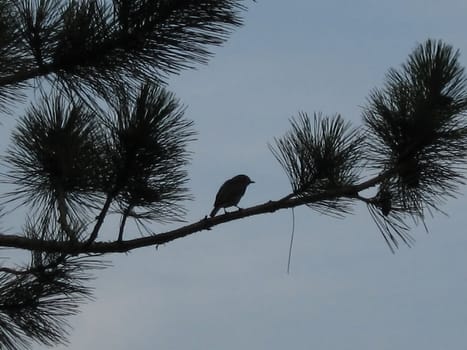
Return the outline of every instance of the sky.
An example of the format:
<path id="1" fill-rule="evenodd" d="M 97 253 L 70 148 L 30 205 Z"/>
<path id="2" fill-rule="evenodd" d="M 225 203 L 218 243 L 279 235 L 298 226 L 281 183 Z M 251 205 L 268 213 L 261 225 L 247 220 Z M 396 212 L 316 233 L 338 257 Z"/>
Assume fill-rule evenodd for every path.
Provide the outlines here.
<path id="1" fill-rule="evenodd" d="M 289 210 L 231 222 L 160 247 L 140 249 L 130 253 L 109 256 L 114 266 L 98 273 L 94 283 L 96 300 L 82 307 L 82 313 L 71 319 L 70 345 L 59 349 L 165 350 L 238 349 L 319 349 L 323 350 L 418 349 L 431 350 L 464 348 L 467 342 L 467 247 L 465 195 L 442 206 L 448 216 L 439 214 L 427 219 L 429 234 L 420 226 L 411 231 L 417 242 L 413 248 L 402 247 L 394 255 L 390 252 L 364 206 L 356 205 L 353 215 L 338 220 L 301 207 L 295 210 L 295 235 L 290 275 L 285 272 L 293 217 Z M 215 54 L 208 64 L 169 78 L 168 88 L 176 93 L 186 107 L 186 116 L 194 121 L 199 140 L 189 145 L 193 155 L 189 168 L 190 188 L 195 199 L 187 204 L 187 222 L 196 221 L 210 212 L 218 188 L 227 179 L 243 172 L 257 182 L 250 186 L 240 204 L 245 207 L 280 198 L 291 191 L 287 177 L 267 147 L 289 129 L 289 119 L 301 112 L 330 115 L 339 114 L 356 126 L 361 125 L 362 108 L 371 89 L 382 85 L 387 70 L 404 62 L 415 46 L 429 38 L 440 39 L 460 50 L 462 64 L 467 67 L 467 3 L 463 0 L 432 0 L 356 1 L 258 0 L 244 13 L 245 25 L 234 32 L 226 44 L 213 50 Z M 178 226 L 154 224 L 150 228 L 155 232 L 162 232 Z"/>

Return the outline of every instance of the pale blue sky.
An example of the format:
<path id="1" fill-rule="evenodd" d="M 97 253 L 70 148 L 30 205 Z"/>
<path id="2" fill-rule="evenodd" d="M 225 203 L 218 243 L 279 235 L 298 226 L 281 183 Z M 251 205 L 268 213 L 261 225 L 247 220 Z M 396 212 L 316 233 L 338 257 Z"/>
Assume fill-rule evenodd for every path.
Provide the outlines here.
<path id="1" fill-rule="evenodd" d="M 296 231 L 291 275 L 285 273 L 292 220 L 290 211 L 254 217 L 223 225 L 155 249 L 147 248 L 124 255 L 112 255 L 113 267 L 99 273 L 95 283 L 97 300 L 83 307 L 82 314 L 72 319 L 71 350 L 88 349 L 136 350 L 269 349 L 371 350 L 376 349 L 463 349 L 467 343 L 467 248 L 465 196 L 442 207 L 451 217 L 428 218 L 429 234 L 419 227 L 412 232 L 418 242 L 412 250 L 404 247 L 392 256 L 363 205 L 356 207 L 355 214 L 342 220 L 333 219 L 304 208 L 296 210 Z M 246 206 L 277 198 L 289 192 L 287 178 L 266 145 L 289 129 L 288 119 L 300 111 L 342 115 L 356 125 L 360 124 L 362 106 L 371 89 L 381 85 L 388 68 L 403 63 L 414 47 L 428 38 L 441 39 L 461 50 L 461 63 L 467 67 L 467 4 L 464 0 L 346 1 L 258 0 L 245 15 L 245 26 L 237 30 L 207 65 L 172 78 L 168 85 L 187 106 L 187 116 L 195 121 L 200 140 L 192 144 L 193 161 L 189 168 L 192 192 L 196 199 L 188 205 L 190 222 L 198 219 L 210 212 L 216 191 L 225 179 L 240 173 L 248 174 L 256 183 L 249 188 L 241 203 Z M 151 228 L 157 232 L 173 227 L 155 225 Z"/>

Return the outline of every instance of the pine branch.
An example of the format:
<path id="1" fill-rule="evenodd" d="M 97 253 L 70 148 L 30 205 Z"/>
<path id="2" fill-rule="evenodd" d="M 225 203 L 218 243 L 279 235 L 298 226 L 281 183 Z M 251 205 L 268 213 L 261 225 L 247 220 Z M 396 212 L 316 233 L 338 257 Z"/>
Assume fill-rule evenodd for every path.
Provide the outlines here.
<path id="1" fill-rule="evenodd" d="M 467 147 L 467 80 L 464 69 L 458 61 L 459 52 L 454 51 L 452 47 L 441 42 L 429 40 L 417 47 L 400 70 L 392 69 L 388 73 L 385 88 L 374 90 L 369 99 L 369 103 L 364 112 L 364 121 L 367 127 L 367 159 L 370 166 L 379 170 L 396 170 L 384 185 L 387 198 L 391 198 L 392 205 L 417 219 L 422 219 L 426 210 L 439 210 L 440 205 L 446 198 L 455 196 L 459 185 L 464 183 L 465 178 Z M 388 206 L 387 211 L 392 211 Z"/>
<path id="2" fill-rule="evenodd" d="M 358 178 L 358 171 L 360 166 L 362 137 L 356 129 L 351 129 L 350 124 L 344 122 L 343 118 L 339 115 L 328 117 L 316 113 L 312 121 L 306 113 L 300 113 L 298 118 L 291 120 L 292 128 L 284 137 L 275 139 L 275 145 L 269 147 L 289 178 L 294 195 L 298 197 L 320 192 L 333 188 L 354 184 Z M 310 207 L 325 214 L 339 216 L 350 211 L 347 201 L 340 199 L 309 203 Z"/>
<path id="3" fill-rule="evenodd" d="M 32 106 L 20 120 L 17 128 L 13 133 L 13 140 L 3 161 L 7 169 L 3 181 L 11 184 L 16 187 L 3 195 L 7 202 L 14 202 L 32 207 L 36 212 L 42 212 L 44 217 L 49 216 L 62 224 L 65 233 L 73 221 L 81 218 L 83 223 L 86 210 L 95 207 L 97 202 L 101 199 L 107 172 L 107 161 L 104 157 L 104 139 L 102 129 L 94 113 L 86 108 L 80 103 L 70 102 L 57 95 L 49 97 L 43 97 L 37 106 Z"/>
<path id="4" fill-rule="evenodd" d="M 0 279 L 0 345 L 1 349 L 16 350 L 30 348 L 31 341 L 50 346 L 67 343 L 67 338 L 69 326 L 66 320 L 69 316 L 76 314 L 80 305 L 92 298 L 90 288 L 83 284 L 93 277 L 88 273 L 92 270 L 102 268 L 107 265 L 99 261 L 87 258 L 72 258 L 61 255 L 32 252 L 33 257 L 31 266 L 20 269 L 1 268 Z"/>
<path id="5" fill-rule="evenodd" d="M 318 193 L 296 198 L 293 193 L 275 201 L 269 201 L 262 204 L 210 218 L 206 217 L 194 223 L 166 232 L 154 234 L 140 238 L 119 241 L 107 242 L 60 242 L 53 240 L 44 240 L 34 239 L 13 235 L 0 235 L 0 246 L 31 250 L 38 250 L 46 252 L 58 252 L 66 254 L 82 254 L 95 253 L 99 254 L 125 252 L 142 247 L 155 246 L 168 243 L 172 241 L 204 230 L 210 230 L 212 227 L 232 221 L 263 214 L 276 212 L 276 211 L 304 205 L 308 205 L 322 201 L 331 200 L 336 200 L 340 198 L 351 200 L 360 200 L 358 192 L 373 187 L 385 179 L 391 174 L 387 173 L 376 176 L 366 181 L 353 185 L 331 189 Z"/>
<path id="6" fill-rule="evenodd" d="M 108 127 L 110 134 L 110 153 L 108 157 L 112 159 L 111 176 L 113 180 L 112 186 L 119 212 L 124 213 L 130 205 L 136 214 L 151 220 L 166 221 L 179 220 L 184 214 L 184 209 L 180 206 L 180 202 L 191 198 L 186 187 L 187 175 L 185 168 L 189 159 L 189 153 L 186 149 L 188 143 L 194 140 L 195 133 L 192 129 L 192 122 L 184 118 L 185 109 L 175 95 L 160 87 L 148 83 L 142 86 L 137 97 L 133 100 L 123 88 L 119 91 L 118 98 L 113 103 L 113 110 L 110 114 Z"/>
<path id="7" fill-rule="evenodd" d="M 211 54 L 208 47 L 220 45 L 225 41 L 232 30 L 242 24 L 240 13 L 246 9 L 241 0 L 185 0 L 181 1 L 149 0 L 138 1 L 122 0 L 107 1 L 93 0 L 75 1 L 53 0 L 20 0 L 6 6 L 0 16 L 0 29 L 4 26 L 3 38 L 0 34 L 0 54 L 5 52 L 0 69 L 0 102 L 6 102 L 18 88 L 23 88 L 29 79 L 47 77 L 64 93 L 71 91 L 92 102 L 95 93 L 105 98 L 111 97 L 114 87 L 126 80 L 128 90 L 135 92 L 141 83 L 147 80 L 157 83 L 168 75 L 207 61 Z"/>
<path id="8" fill-rule="evenodd" d="M 59 96 L 44 97 L 38 105 L 30 108 L 13 134 L 13 142 L 4 161 L 8 171 L 4 175 L 4 181 L 15 186 L 13 190 L 3 195 L 7 204 L 14 202 L 32 207 L 35 213 L 48 219 L 47 224 L 59 222 L 62 229 L 56 231 L 76 240 L 77 236 L 72 228 L 78 228 L 90 220 L 87 216 L 98 217 L 88 239 L 88 243 L 95 240 L 108 213 L 112 211 L 125 212 L 130 205 L 132 210 L 124 215 L 136 220 L 181 221 L 185 211 L 181 202 L 191 198 L 186 187 L 187 177 L 186 167 L 190 153 L 186 150 L 188 142 L 193 140 L 192 122 L 184 118 L 184 108 L 173 94 L 161 87 L 148 83 L 141 87 L 138 96 L 134 99 L 122 88 L 111 103 L 111 110 L 104 115 L 97 114 L 80 103 L 70 102 Z"/>

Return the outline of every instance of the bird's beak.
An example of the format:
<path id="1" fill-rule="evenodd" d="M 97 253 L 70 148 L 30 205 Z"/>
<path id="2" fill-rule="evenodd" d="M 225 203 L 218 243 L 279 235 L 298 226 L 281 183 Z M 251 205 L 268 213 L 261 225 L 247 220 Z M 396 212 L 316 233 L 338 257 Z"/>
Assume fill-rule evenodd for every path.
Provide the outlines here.
<path id="1" fill-rule="evenodd" d="M 249 180 L 251 181 L 248 183 L 252 184 L 250 183 L 255 183 L 255 181 Z"/>

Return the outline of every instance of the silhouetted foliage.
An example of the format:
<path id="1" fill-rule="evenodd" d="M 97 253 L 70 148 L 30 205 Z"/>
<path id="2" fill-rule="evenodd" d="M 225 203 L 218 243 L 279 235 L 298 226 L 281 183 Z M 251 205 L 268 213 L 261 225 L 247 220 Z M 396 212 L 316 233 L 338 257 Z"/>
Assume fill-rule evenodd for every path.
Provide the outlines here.
<path id="1" fill-rule="evenodd" d="M 247 9 L 241 0 L 136 1 L 120 0 L 89 0 L 77 1 L 55 0 L 0 1 L 0 108 L 4 111 L 17 101 L 23 101 L 26 88 L 34 87 L 42 97 L 29 107 L 13 132 L 11 145 L 3 159 L 3 181 L 11 185 L 11 190 L 1 196 L 6 207 L 27 206 L 30 210 L 21 238 L 36 241 L 31 266 L 4 268 L 0 271 L 0 347 L 10 349 L 28 348 L 33 341 L 49 345 L 66 342 L 67 330 L 66 318 L 76 312 L 78 305 L 90 296 L 90 289 L 83 284 L 92 268 L 102 266 L 99 260 L 86 260 L 87 253 L 78 251 L 72 255 L 59 252 L 41 253 L 45 242 L 50 241 L 81 247 L 93 245 L 105 219 L 112 212 L 122 217 L 115 239 L 121 242 L 128 218 L 138 221 L 182 221 L 185 211 L 182 202 L 191 198 L 186 187 L 188 176 L 185 168 L 189 159 L 187 145 L 195 136 L 191 122 L 184 117 L 184 108 L 173 93 L 167 91 L 163 83 L 168 75 L 207 61 L 210 56 L 210 47 L 222 44 L 233 29 L 241 24 L 240 12 Z"/>
<path id="2" fill-rule="evenodd" d="M 321 115 L 315 115 L 313 121 L 304 113 L 300 113 L 298 120 L 291 119 L 292 129 L 282 138 L 276 139 L 276 146 L 269 146 L 273 153 L 288 175 L 295 196 L 305 196 L 322 192 L 332 189 L 345 187 L 356 183 L 359 177 L 358 175 L 361 163 L 362 153 L 361 155 L 362 136 L 357 129 L 352 129 L 349 123 L 346 123 L 340 115 L 332 117 L 325 117 Z M 339 215 L 345 214 L 349 210 L 348 203 L 341 198 L 308 203 L 307 205 L 324 213 Z"/>
<path id="3" fill-rule="evenodd" d="M 185 107 L 164 85 L 167 76 L 208 61 L 211 46 L 222 44 L 233 29 L 241 25 L 241 12 L 247 9 L 242 0 L 24 0 L 12 1 L 0 0 L 0 110 L 4 111 L 23 99 L 27 88 L 34 88 L 36 96 L 12 132 L 11 144 L 3 158 L 2 181 L 12 188 L 1 196 L 5 216 L 19 206 L 28 209 L 22 234 L 0 234 L 0 246 L 31 251 L 30 264 L 0 268 L 0 347 L 8 350 L 26 349 L 37 343 L 48 345 L 66 343 L 69 329 L 67 318 L 77 312 L 80 305 L 92 297 L 88 283 L 94 270 L 108 266 L 99 255 L 125 252 L 142 247 L 163 244 L 229 221 L 302 205 L 338 217 L 348 214 L 356 203 L 364 203 L 392 252 L 401 242 L 411 246 L 410 223 L 424 223 L 425 213 L 436 213 L 447 198 L 457 195 L 458 188 L 464 181 L 467 150 L 467 94 L 465 73 L 458 60 L 459 53 L 444 42 L 429 40 L 417 47 L 400 69 L 391 69 L 382 88 L 372 90 L 363 113 L 363 126 L 353 127 L 340 115 L 326 116 L 316 112 L 311 119 L 306 112 L 291 120 L 291 129 L 269 147 L 289 178 L 292 191 L 284 197 L 238 211 L 216 215 L 164 232 L 153 232 L 146 223 L 182 222 L 185 214 L 184 201 L 191 199 L 187 184 L 189 178 L 186 168 L 191 155 L 186 146 L 196 137 L 192 122 L 185 117 Z M 244 174 L 232 198 L 221 196 L 214 213 L 225 205 L 236 205 L 250 182 Z M 118 226 L 104 240 L 101 235 L 104 221 L 111 213 L 120 219 Z M 128 220 L 135 220 L 143 237 L 123 237 Z"/>
<path id="4" fill-rule="evenodd" d="M 100 261 L 87 258 L 66 257 L 62 255 L 51 255 L 33 252 L 31 265 L 21 271 L 8 271 L 0 274 L 0 344 L 2 348 L 13 349 L 25 349 L 30 347 L 32 340 L 51 346 L 61 343 L 66 345 L 69 326 L 66 319 L 78 312 L 78 308 L 81 303 L 91 298 L 91 289 L 83 285 L 92 277 L 88 274 L 94 269 L 106 266 Z"/>
<path id="5" fill-rule="evenodd" d="M 448 196 L 454 196 L 459 185 L 463 183 L 465 178 L 465 159 L 467 152 L 467 121 L 465 112 L 467 108 L 466 79 L 464 69 L 458 62 L 459 53 L 444 43 L 429 40 L 417 47 L 400 70 L 393 69 L 389 71 L 384 89 L 375 89 L 370 96 L 368 105 L 364 112 L 364 121 L 367 127 L 367 156 L 370 167 L 391 173 L 381 184 L 377 199 L 374 203 L 380 207 L 383 215 L 378 220 L 385 233 L 391 238 L 388 228 L 392 228 L 403 239 L 403 216 L 411 216 L 415 221 L 424 220 L 425 211 L 437 210 Z"/>

